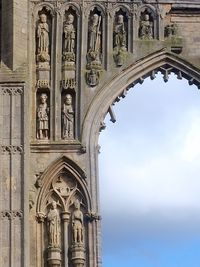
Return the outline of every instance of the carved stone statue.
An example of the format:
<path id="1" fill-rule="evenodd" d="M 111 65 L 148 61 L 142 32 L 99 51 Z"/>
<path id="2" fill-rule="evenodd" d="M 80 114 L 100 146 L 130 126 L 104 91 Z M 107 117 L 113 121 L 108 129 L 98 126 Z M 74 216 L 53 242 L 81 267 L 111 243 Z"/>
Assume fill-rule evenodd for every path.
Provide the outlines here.
<path id="1" fill-rule="evenodd" d="M 126 58 L 127 53 L 126 40 L 127 37 L 124 22 L 124 16 L 122 15 L 118 15 L 116 19 L 116 22 L 114 26 L 113 38 L 114 40 L 114 59 L 116 63 L 117 66 L 122 66 Z"/>
<path id="2" fill-rule="evenodd" d="M 91 19 L 91 25 L 89 25 L 89 48 L 88 53 L 92 60 L 95 60 L 100 61 L 100 57 L 101 41 L 101 28 L 100 30 L 101 24 L 101 16 L 97 15 L 99 14 L 94 14 Z"/>
<path id="3" fill-rule="evenodd" d="M 43 93 L 40 96 L 40 103 L 37 109 L 37 138 L 40 139 L 48 139 L 49 127 L 49 108 L 47 104 L 47 94 Z"/>
<path id="4" fill-rule="evenodd" d="M 64 24 L 64 47 L 63 56 L 67 56 L 68 53 L 68 57 L 71 57 L 65 59 L 68 60 L 70 59 L 74 61 L 75 59 L 74 51 L 75 49 L 75 41 L 76 35 L 73 23 L 74 21 L 74 16 L 72 14 L 68 14 L 67 17 L 66 22 Z"/>
<path id="5" fill-rule="evenodd" d="M 63 139 L 70 139 L 74 138 L 74 113 L 72 101 L 72 97 L 70 94 L 66 94 L 65 96 L 63 105 L 62 110 L 62 135 Z"/>
<path id="6" fill-rule="evenodd" d="M 47 220 L 48 238 L 48 242 L 49 248 L 60 248 L 61 246 L 61 242 L 60 237 L 61 233 L 60 216 L 57 208 L 57 204 L 56 201 L 52 201 L 51 206 L 52 204 L 52 208 L 49 212 L 47 216 Z"/>
<path id="7" fill-rule="evenodd" d="M 150 20 L 150 18 L 149 14 L 146 13 L 144 16 L 143 20 L 140 21 L 139 36 L 142 39 L 153 39 L 153 24 Z"/>
<path id="8" fill-rule="evenodd" d="M 47 22 L 47 17 L 45 14 L 41 14 L 40 16 L 40 20 L 38 24 L 37 31 L 37 53 L 38 61 L 45 62 L 49 61 L 50 60 L 49 51 L 49 26 Z"/>
<path id="9" fill-rule="evenodd" d="M 75 208 L 74 212 L 72 214 L 72 240 L 74 244 L 83 244 L 84 240 L 83 233 L 83 214 L 80 209 L 80 204 L 79 200 L 76 200 L 74 204 Z"/>
<path id="10" fill-rule="evenodd" d="M 124 19 L 123 15 L 118 15 L 117 18 L 116 23 L 114 27 L 114 47 L 118 47 L 116 48 L 120 49 L 126 50 L 126 32 L 124 23 Z"/>

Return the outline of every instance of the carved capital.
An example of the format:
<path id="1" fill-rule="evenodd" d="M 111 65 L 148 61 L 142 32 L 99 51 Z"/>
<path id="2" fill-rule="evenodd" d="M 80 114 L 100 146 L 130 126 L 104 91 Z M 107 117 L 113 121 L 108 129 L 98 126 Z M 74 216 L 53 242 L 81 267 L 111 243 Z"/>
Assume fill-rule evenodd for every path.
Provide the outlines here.
<path id="1" fill-rule="evenodd" d="M 91 212 L 86 213 L 86 215 L 85 215 L 87 220 L 90 222 L 97 221 L 101 220 L 101 216 L 100 215 L 96 213 L 91 211 Z"/>
<path id="2" fill-rule="evenodd" d="M 45 221 L 46 215 L 42 212 L 38 212 L 36 216 L 36 218 L 39 223 L 43 223 Z"/>

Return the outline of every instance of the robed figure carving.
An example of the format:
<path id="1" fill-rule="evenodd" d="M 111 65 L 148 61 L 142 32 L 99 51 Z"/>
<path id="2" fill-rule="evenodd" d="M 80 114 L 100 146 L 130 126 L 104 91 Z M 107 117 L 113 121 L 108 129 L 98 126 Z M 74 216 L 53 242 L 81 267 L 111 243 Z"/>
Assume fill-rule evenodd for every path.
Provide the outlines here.
<path id="1" fill-rule="evenodd" d="M 49 135 L 49 108 L 47 102 L 47 95 L 46 93 L 42 93 L 40 96 L 40 103 L 37 108 L 37 138 L 42 140 L 43 139 L 48 139 Z"/>
<path id="2" fill-rule="evenodd" d="M 73 24 L 74 22 L 74 17 L 72 14 L 68 14 L 66 18 L 66 22 L 64 24 L 64 47 L 63 56 L 66 57 L 65 60 L 70 60 L 75 61 L 75 42 L 76 34 L 75 29 Z"/>
<path id="3" fill-rule="evenodd" d="M 94 60 L 100 62 L 100 58 L 101 42 L 101 16 L 97 15 L 99 14 L 94 14 L 91 19 L 91 23 L 89 26 L 89 47 L 88 54 L 91 60 Z"/>
<path id="4" fill-rule="evenodd" d="M 83 244 L 84 240 L 83 228 L 83 214 L 81 210 L 80 209 L 80 204 L 79 200 L 76 200 L 74 204 L 75 208 L 75 209 L 72 214 L 72 238 L 73 244 Z"/>
<path id="5" fill-rule="evenodd" d="M 118 49 L 122 49 L 126 50 L 126 32 L 124 22 L 124 16 L 122 15 L 118 15 L 116 21 L 116 23 L 114 27 L 114 47 L 117 47 Z"/>
<path id="6" fill-rule="evenodd" d="M 52 201 L 51 205 L 53 206 L 47 215 L 47 220 L 48 238 L 48 244 L 49 248 L 60 248 L 61 246 L 61 241 L 60 239 L 61 233 L 60 216 L 57 208 L 57 204 L 56 201 Z"/>
<path id="7" fill-rule="evenodd" d="M 73 139 L 74 137 L 74 112 L 72 100 L 72 96 L 70 94 L 66 94 L 64 98 L 64 101 L 62 109 L 62 135 L 63 139 Z"/>
<path id="8" fill-rule="evenodd" d="M 145 13 L 141 21 L 140 20 L 139 36 L 142 39 L 153 39 L 153 23 L 150 19 L 150 17 L 148 13 Z"/>
<path id="9" fill-rule="evenodd" d="M 40 20 L 38 24 L 37 31 L 37 53 L 38 61 L 45 62 L 50 60 L 49 51 L 49 26 L 47 22 L 47 17 L 45 14 L 41 14 L 40 16 Z"/>
<path id="10" fill-rule="evenodd" d="M 116 22 L 114 26 L 114 33 L 113 31 L 114 39 L 114 58 L 117 65 L 117 66 L 121 66 L 124 62 L 126 57 L 127 47 L 126 41 L 127 37 L 127 34 L 124 23 L 124 16 L 122 15 L 118 15 L 116 19 Z"/>

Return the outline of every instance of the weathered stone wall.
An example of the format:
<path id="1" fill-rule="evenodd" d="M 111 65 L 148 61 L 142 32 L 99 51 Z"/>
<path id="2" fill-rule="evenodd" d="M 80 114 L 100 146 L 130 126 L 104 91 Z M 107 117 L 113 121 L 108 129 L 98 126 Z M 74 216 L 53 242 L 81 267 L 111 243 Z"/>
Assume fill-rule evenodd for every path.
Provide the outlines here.
<path id="1" fill-rule="evenodd" d="M 183 77 L 200 88 L 200 0 L 164 1 L 73 1 L 7 0 L 2 2 L 1 55 L 0 82 L 0 240 L 0 266 L 9 267 L 24 267 L 69 266 L 74 266 L 101 267 L 100 226 L 98 176 L 98 141 L 99 131 L 106 127 L 102 122 L 108 111 L 113 122 L 116 120 L 111 106 L 127 94 L 129 87 L 144 80 L 148 76 L 155 78 L 156 72 L 161 71 L 166 82 L 171 72 L 177 73 L 179 80 Z M 49 216 L 54 208 L 62 228 L 62 240 L 60 244 L 53 244 L 48 231 Z M 84 232 L 84 236 L 77 238 L 73 236 L 73 215 L 76 210 L 84 219 L 80 227 Z M 41 35 L 41 28 L 45 29 L 45 37 Z M 65 32 L 70 33 L 70 38 L 66 37 Z M 150 17 L 145 22 L 145 15 Z M 80 203 L 76 209 L 77 199 Z M 116 37 L 117 30 L 121 35 Z M 57 206 L 53 208 L 55 200 Z"/>

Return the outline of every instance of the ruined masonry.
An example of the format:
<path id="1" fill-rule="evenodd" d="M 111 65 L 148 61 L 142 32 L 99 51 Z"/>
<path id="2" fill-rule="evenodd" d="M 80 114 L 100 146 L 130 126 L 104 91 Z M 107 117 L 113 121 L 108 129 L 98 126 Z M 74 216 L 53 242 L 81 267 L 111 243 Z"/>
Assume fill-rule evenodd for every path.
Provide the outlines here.
<path id="1" fill-rule="evenodd" d="M 162 73 L 164 82 L 167 82 L 170 74 L 175 73 L 178 79 L 187 78 L 189 85 L 195 84 L 200 89 L 200 0 L 138 0 L 108 1 L 27 0 L 2 0 L 0 4 L 1 19 L 0 24 L 0 55 L 1 59 L 0 72 L 0 267 L 101 267 L 101 218 L 99 200 L 98 172 L 99 134 L 105 127 L 104 118 L 109 112 L 112 122 L 116 121 L 113 105 L 126 95 L 129 89 L 138 83 L 142 83 L 146 77 L 155 78 L 158 72 Z"/>

